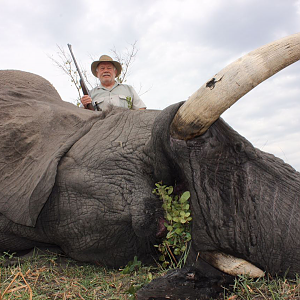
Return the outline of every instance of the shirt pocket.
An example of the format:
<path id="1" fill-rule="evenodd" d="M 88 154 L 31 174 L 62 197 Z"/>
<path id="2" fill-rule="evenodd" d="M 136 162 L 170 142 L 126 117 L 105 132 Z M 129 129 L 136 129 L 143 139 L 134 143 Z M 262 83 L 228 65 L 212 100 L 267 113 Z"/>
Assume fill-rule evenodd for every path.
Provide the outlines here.
<path id="1" fill-rule="evenodd" d="M 132 107 L 132 98 L 130 96 L 120 95 L 119 96 L 120 106 L 123 107 L 131 109 Z"/>
<path id="2" fill-rule="evenodd" d="M 108 98 L 107 96 L 105 97 L 101 96 L 103 97 L 99 96 L 101 95 L 95 95 L 97 96 L 93 97 L 93 103 L 94 105 L 97 101 L 98 104 L 102 104 L 106 99 L 107 102 Z"/>
<path id="3" fill-rule="evenodd" d="M 104 104 L 104 102 L 106 97 L 101 97 L 98 95 L 96 95 L 93 99 L 93 101 L 92 102 L 95 110 L 101 110 L 105 109 Z"/>

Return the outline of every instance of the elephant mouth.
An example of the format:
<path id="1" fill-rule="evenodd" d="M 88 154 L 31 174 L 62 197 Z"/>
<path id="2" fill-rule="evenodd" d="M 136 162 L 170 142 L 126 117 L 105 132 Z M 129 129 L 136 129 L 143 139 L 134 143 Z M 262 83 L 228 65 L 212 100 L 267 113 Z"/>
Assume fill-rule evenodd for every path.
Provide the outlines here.
<path id="1" fill-rule="evenodd" d="M 160 217 L 157 222 L 157 227 L 156 238 L 164 238 L 167 234 L 167 229 L 165 225 L 163 225 L 167 222 L 166 221 L 164 218 Z"/>

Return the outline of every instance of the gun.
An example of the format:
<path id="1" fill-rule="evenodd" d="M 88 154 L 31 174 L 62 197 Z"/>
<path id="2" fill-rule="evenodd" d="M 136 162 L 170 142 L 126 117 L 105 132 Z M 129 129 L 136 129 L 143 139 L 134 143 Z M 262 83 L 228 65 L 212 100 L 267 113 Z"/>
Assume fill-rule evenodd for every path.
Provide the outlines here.
<path id="1" fill-rule="evenodd" d="M 80 85 L 82 89 L 84 95 L 89 95 L 89 91 L 85 83 L 81 72 L 79 68 L 75 58 L 72 50 L 72 46 L 69 44 L 67 44 L 71 54 L 73 61 L 75 65 L 80 78 Z M 90 102 L 87 106 L 87 108 L 90 108 L 91 103 Z M 99 109 L 97 104 L 96 102 L 96 107 L 98 111 Z"/>

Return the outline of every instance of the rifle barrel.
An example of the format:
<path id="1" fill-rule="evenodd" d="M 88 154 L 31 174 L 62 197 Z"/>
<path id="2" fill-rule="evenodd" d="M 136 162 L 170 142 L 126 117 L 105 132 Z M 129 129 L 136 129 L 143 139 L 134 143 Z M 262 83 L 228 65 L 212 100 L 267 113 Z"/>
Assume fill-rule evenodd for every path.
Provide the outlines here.
<path id="1" fill-rule="evenodd" d="M 72 46 L 69 44 L 67 44 L 71 54 L 73 61 L 75 65 L 80 78 L 80 84 L 84 95 L 89 95 L 89 92 L 86 85 L 83 77 L 81 72 L 74 55 L 72 50 Z"/>

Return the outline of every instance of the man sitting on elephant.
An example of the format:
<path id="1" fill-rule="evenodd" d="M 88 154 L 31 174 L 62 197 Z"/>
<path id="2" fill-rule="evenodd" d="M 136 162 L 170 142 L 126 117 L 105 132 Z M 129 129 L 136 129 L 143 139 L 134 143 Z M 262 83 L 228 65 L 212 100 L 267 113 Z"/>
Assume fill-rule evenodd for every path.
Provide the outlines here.
<path id="1" fill-rule="evenodd" d="M 106 55 L 102 55 L 99 60 L 95 61 L 91 64 L 91 70 L 94 76 L 100 79 L 100 85 L 96 87 L 90 91 L 90 95 L 84 95 L 81 99 L 82 106 L 86 109 L 95 110 L 97 103 L 97 108 L 101 110 L 106 110 L 110 104 L 111 105 L 132 109 L 144 109 L 147 107 L 144 103 L 140 98 L 132 86 L 123 84 L 116 82 L 115 78 L 119 76 L 122 70 L 122 66 L 118 61 L 114 61 L 110 56 Z"/>

